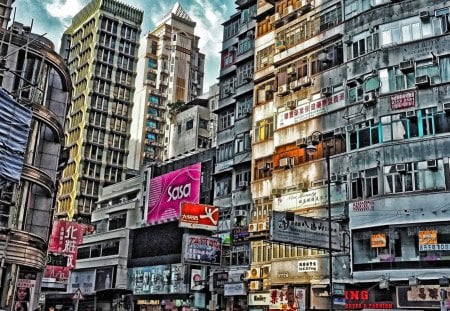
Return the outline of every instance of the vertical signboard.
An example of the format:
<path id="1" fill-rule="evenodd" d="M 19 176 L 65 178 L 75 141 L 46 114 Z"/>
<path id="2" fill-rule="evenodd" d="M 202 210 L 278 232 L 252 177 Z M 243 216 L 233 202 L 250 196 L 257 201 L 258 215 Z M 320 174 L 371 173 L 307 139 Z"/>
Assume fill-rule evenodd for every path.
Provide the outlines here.
<path id="1" fill-rule="evenodd" d="M 201 162 L 154 178 L 149 181 L 147 219 L 147 224 L 155 224 L 175 220 L 180 218 L 180 206 L 182 202 L 199 203 L 201 176 Z"/>
<path id="2" fill-rule="evenodd" d="M 14 299 L 13 306 L 12 310 L 19 311 L 25 311 L 34 309 L 34 300 L 33 302 L 35 292 L 36 284 L 36 273 L 32 272 L 20 271 L 16 284 Z"/>

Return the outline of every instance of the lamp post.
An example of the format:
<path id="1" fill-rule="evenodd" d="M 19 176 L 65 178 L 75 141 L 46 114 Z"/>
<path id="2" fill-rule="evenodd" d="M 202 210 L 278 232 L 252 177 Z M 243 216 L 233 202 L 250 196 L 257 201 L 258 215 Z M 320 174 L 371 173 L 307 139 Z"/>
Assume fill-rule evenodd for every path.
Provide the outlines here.
<path id="1" fill-rule="evenodd" d="M 326 150 L 325 157 L 326 155 L 327 177 L 327 207 L 328 215 L 327 219 L 328 223 L 328 247 L 329 281 L 329 307 L 330 311 L 334 310 L 333 309 L 333 275 L 332 252 L 332 233 L 331 226 L 332 222 L 331 211 L 331 187 L 330 164 L 330 150 L 332 146 L 326 143 Z M 316 144 L 317 146 L 319 141 L 313 141 L 306 146 L 306 154 L 313 155 L 317 150 Z M 318 131 L 314 131 L 312 134 L 313 139 L 317 133 L 320 137 L 320 141 L 322 141 L 322 133 Z"/>

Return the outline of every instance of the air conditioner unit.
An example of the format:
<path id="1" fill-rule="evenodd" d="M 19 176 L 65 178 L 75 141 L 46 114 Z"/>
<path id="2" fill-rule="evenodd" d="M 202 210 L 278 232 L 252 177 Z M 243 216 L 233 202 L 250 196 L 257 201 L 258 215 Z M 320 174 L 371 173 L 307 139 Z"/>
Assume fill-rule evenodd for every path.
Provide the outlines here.
<path id="1" fill-rule="evenodd" d="M 354 128 L 352 124 L 349 124 L 345 126 L 345 130 L 348 132 L 354 131 L 353 130 Z"/>
<path id="2" fill-rule="evenodd" d="M 407 118 L 408 117 L 414 117 L 416 116 L 416 112 L 413 110 L 409 110 L 411 111 L 406 111 L 405 113 Z"/>
<path id="3" fill-rule="evenodd" d="M 266 84 L 264 88 L 266 92 L 273 92 L 274 90 L 274 88 L 272 84 Z"/>
<path id="4" fill-rule="evenodd" d="M 403 162 L 403 164 L 396 164 L 396 166 L 395 167 L 397 172 L 402 173 L 406 172 L 406 166 Z"/>
<path id="5" fill-rule="evenodd" d="M 250 115 L 251 113 L 251 108 L 243 108 L 242 112 L 243 112 L 244 115 Z"/>
<path id="6" fill-rule="evenodd" d="M 264 171 L 268 171 L 270 168 L 270 163 L 266 162 L 262 162 L 264 163 L 260 163 L 258 167 L 258 169 Z"/>
<path id="7" fill-rule="evenodd" d="M 328 86 L 321 89 L 321 94 L 322 96 L 326 96 L 327 97 L 332 95 L 332 87 Z"/>
<path id="8" fill-rule="evenodd" d="M 443 111 L 447 113 L 450 113 L 450 102 L 446 102 L 448 103 L 443 103 Z"/>
<path id="9" fill-rule="evenodd" d="M 291 66 L 287 67 L 287 73 L 288 75 L 292 75 L 295 74 L 295 68 L 294 66 Z"/>
<path id="10" fill-rule="evenodd" d="M 366 105 L 369 105 L 375 103 L 376 101 L 375 93 L 373 91 L 365 94 L 364 95 L 363 103 Z"/>
<path id="11" fill-rule="evenodd" d="M 253 279 L 259 279 L 261 276 L 261 269 L 259 268 L 251 268 L 250 271 L 250 278 Z"/>
<path id="12" fill-rule="evenodd" d="M 363 177 L 363 174 L 360 172 L 352 172 L 351 175 L 352 180 L 358 179 Z"/>
<path id="13" fill-rule="evenodd" d="M 352 36 L 350 35 L 344 35 L 343 40 L 343 42 L 347 45 L 351 45 L 353 43 Z"/>
<path id="14" fill-rule="evenodd" d="M 334 136 L 338 136 L 345 135 L 345 128 L 343 127 L 337 127 L 339 128 L 335 128 L 334 131 Z"/>
<path id="15" fill-rule="evenodd" d="M 268 278 L 270 276 L 271 266 L 269 265 L 264 265 L 261 269 L 261 274 L 262 278 Z"/>
<path id="16" fill-rule="evenodd" d="M 304 148 L 308 145 L 307 138 L 308 137 L 304 137 L 296 140 L 296 145 L 300 148 Z"/>
<path id="17" fill-rule="evenodd" d="M 239 186 L 240 188 L 244 188 L 248 186 L 248 182 L 246 181 L 239 181 Z"/>
<path id="18" fill-rule="evenodd" d="M 415 85 L 418 87 L 423 87 L 430 86 L 430 77 L 427 75 L 422 75 L 424 76 L 419 76 L 415 78 Z"/>
<path id="19" fill-rule="evenodd" d="M 257 223 L 252 223 L 248 225 L 248 231 L 251 232 L 257 232 L 258 230 L 258 228 Z"/>
<path id="20" fill-rule="evenodd" d="M 296 90 L 302 87 L 301 86 L 300 84 L 299 86 L 298 80 L 293 80 L 295 81 L 291 81 L 289 84 L 290 89 L 292 90 Z"/>
<path id="21" fill-rule="evenodd" d="M 434 170 L 438 168 L 438 165 L 437 160 L 427 160 L 427 168 L 433 170 Z"/>
<path id="22" fill-rule="evenodd" d="M 430 19 L 430 12 L 428 11 L 420 11 L 419 14 L 419 16 L 421 20 L 425 20 L 425 21 Z"/>
<path id="23" fill-rule="evenodd" d="M 265 231 L 269 230 L 269 227 L 268 222 L 259 222 L 258 225 L 258 231 Z"/>
<path id="24" fill-rule="evenodd" d="M 271 192 L 272 195 L 278 197 L 281 195 L 281 190 L 279 189 L 272 189 Z"/>
<path id="25" fill-rule="evenodd" d="M 236 210 L 235 212 L 235 216 L 238 217 L 246 217 L 247 215 L 247 211 L 245 210 Z"/>
<path id="26" fill-rule="evenodd" d="M 284 158 L 280 158 L 279 162 L 279 166 L 282 167 L 292 167 L 292 161 L 293 163 L 292 158 L 286 157 Z"/>
<path id="27" fill-rule="evenodd" d="M 246 270 L 244 273 L 244 280 L 249 280 L 251 276 L 251 270 Z"/>
<path id="28" fill-rule="evenodd" d="M 311 79 L 307 76 L 301 78 L 299 78 L 298 81 L 299 86 L 305 87 L 311 85 Z"/>
<path id="29" fill-rule="evenodd" d="M 286 102 L 286 108 L 291 109 L 289 110 L 295 109 L 297 105 L 296 106 L 296 101 L 294 100 L 290 100 Z"/>
<path id="30" fill-rule="evenodd" d="M 289 93 L 289 89 L 287 84 L 284 84 L 278 87 L 278 94 L 281 95 L 285 95 Z"/>
<path id="31" fill-rule="evenodd" d="M 249 284 L 249 290 L 253 291 L 257 291 L 262 289 L 262 282 L 260 281 L 251 281 Z"/>
<path id="32" fill-rule="evenodd" d="M 285 41 L 283 40 L 279 40 L 275 42 L 275 46 L 277 50 L 278 49 L 280 51 L 284 51 L 286 48 Z"/>
<path id="33" fill-rule="evenodd" d="M 403 73 L 409 73 L 414 71 L 414 64 L 413 60 L 408 60 L 400 62 L 399 66 L 399 70 Z"/>
<path id="34" fill-rule="evenodd" d="M 338 183 L 342 181 L 342 179 L 341 175 L 333 174 L 330 177 L 330 181 L 336 183 Z"/>

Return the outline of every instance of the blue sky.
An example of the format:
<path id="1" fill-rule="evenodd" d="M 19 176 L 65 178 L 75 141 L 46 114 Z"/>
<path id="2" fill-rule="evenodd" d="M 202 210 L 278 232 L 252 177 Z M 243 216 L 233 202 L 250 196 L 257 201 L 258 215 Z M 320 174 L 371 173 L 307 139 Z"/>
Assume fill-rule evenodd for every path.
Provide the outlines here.
<path id="1" fill-rule="evenodd" d="M 235 11 L 235 7 L 234 0 L 179 0 L 180 4 L 197 24 L 194 32 L 201 38 L 199 43 L 200 51 L 206 55 L 204 90 L 205 93 L 211 84 L 216 83 L 219 72 L 220 56 L 223 28 L 221 24 L 229 18 Z M 46 37 L 54 42 L 57 49 L 59 52 L 60 39 L 64 30 L 71 22 L 72 17 L 91 0 L 17 0 L 14 4 L 16 8 L 15 20 L 29 26 L 33 20 L 33 32 L 40 34 L 47 33 Z M 169 11 L 176 2 L 176 0 L 120 0 L 126 3 L 144 11 L 144 20 L 142 26 L 142 35 L 151 30 L 157 22 L 161 20 L 162 16 Z"/>

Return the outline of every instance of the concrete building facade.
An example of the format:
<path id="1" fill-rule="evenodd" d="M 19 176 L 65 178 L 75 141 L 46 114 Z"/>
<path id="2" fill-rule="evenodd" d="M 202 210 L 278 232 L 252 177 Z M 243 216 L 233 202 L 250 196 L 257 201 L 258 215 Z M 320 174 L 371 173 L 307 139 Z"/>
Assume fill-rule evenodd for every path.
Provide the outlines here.
<path id="1" fill-rule="evenodd" d="M 258 4 L 255 52 L 252 164 L 253 218 L 249 228 L 270 219 L 266 215 L 272 215 L 270 232 L 276 236 L 285 228 L 318 235 L 321 230 L 333 230 L 333 235 L 339 236 L 339 248 L 325 234 L 312 245 L 298 238 L 289 241 L 265 236 L 252 238 L 252 261 L 249 276 L 249 309 L 258 311 L 262 308 L 281 309 L 285 306 L 320 309 L 409 308 L 439 309 L 447 300 L 448 279 L 446 237 L 448 186 L 448 108 L 447 75 L 448 7 L 444 2 L 428 1 L 355 1 L 259 0 Z M 331 209 L 333 227 L 329 228 L 324 219 L 328 220 L 327 207 Z M 330 272 L 328 242 L 333 243 L 332 263 Z M 422 298 L 421 291 L 445 293 Z M 313 222 L 324 225 L 304 229 Z M 261 302 L 261 297 L 267 297 L 266 303 Z M 330 207 L 327 192 L 330 187 Z"/>
<path id="2" fill-rule="evenodd" d="M 171 109 L 176 109 L 180 104 L 189 102 L 202 94 L 204 70 L 204 54 L 200 53 L 198 45 L 200 38 L 194 34 L 195 23 L 178 2 L 177 2 L 156 27 L 142 38 L 139 53 L 139 59 L 136 83 L 136 96 L 133 114 L 133 122 L 131 135 L 130 154 L 127 165 L 131 168 L 137 169 L 144 164 L 154 162 L 160 162 L 171 157 L 169 150 L 171 133 L 170 128 Z"/>
<path id="3" fill-rule="evenodd" d="M 70 152 L 70 161 L 64 170 L 58 196 L 57 213 L 58 217 L 76 218 L 80 217 L 87 221 L 95 206 L 100 188 L 122 180 L 126 172 L 132 108 L 133 107 L 134 85 L 141 24 L 144 12 L 114 0 L 93 0 L 74 17 L 70 26 L 64 33 L 61 44 L 61 54 L 65 58 L 70 70 L 74 88 L 74 92 L 65 130 Z"/>

